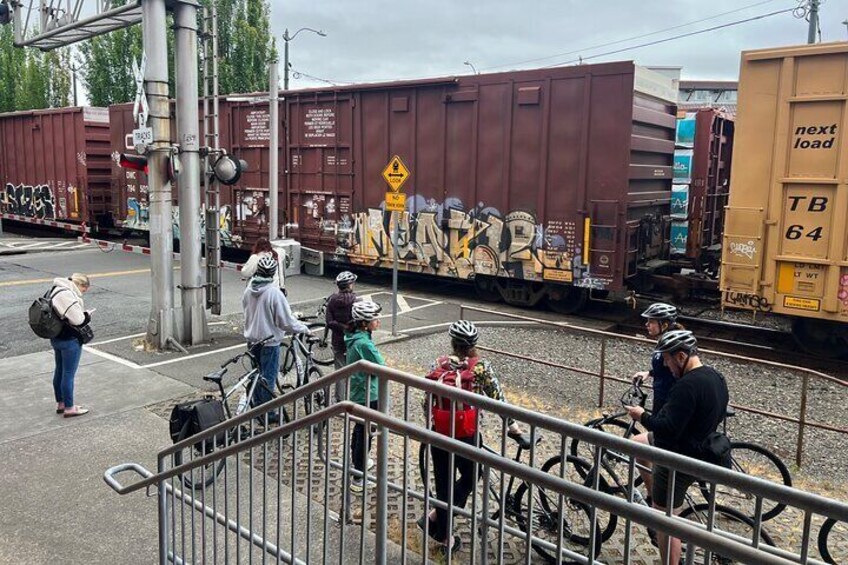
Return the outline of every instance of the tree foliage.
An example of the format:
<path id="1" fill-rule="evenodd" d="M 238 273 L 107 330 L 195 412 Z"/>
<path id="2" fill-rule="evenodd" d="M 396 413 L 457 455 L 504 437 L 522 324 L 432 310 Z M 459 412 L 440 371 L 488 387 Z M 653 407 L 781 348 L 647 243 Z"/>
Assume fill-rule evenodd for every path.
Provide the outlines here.
<path id="1" fill-rule="evenodd" d="M 13 46 L 14 34 L 11 26 L 0 26 L 0 93 L 0 112 L 5 112 L 66 106 L 70 103 L 71 96 L 70 55 L 66 48 L 45 53 L 31 48 L 26 49 Z"/>
<path id="2" fill-rule="evenodd" d="M 267 0 L 217 0 L 218 15 L 219 67 L 219 90 L 221 94 L 267 90 L 267 64 L 276 55 L 270 31 L 270 7 Z M 112 104 L 132 101 L 135 97 L 135 84 L 132 74 L 132 61 L 140 61 L 142 50 L 142 37 L 140 25 L 129 29 L 116 31 L 87 41 L 80 47 L 82 65 L 84 69 L 83 80 L 88 90 L 90 103 L 95 106 L 107 106 Z M 174 96 L 174 33 L 168 30 L 169 93 Z M 201 0 L 201 4 L 209 7 L 212 0 Z M 197 28 L 202 30 L 202 21 Z"/>

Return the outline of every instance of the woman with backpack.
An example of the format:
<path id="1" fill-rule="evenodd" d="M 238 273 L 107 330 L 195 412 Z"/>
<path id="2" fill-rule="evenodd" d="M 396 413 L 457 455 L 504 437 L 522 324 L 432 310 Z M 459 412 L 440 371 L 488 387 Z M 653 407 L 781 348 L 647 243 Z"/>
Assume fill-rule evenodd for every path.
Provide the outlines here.
<path id="1" fill-rule="evenodd" d="M 74 273 L 68 278 L 55 278 L 53 282 L 54 286 L 50 294 L 51 305 L 55 312 L 65 323 L 58 336 L 50 339 L 51 345 L 54 351 L 55 365 L 53 382 L 54 394 L 57 403 L 56 412 L 67 418 L 86 415 L 90 410 L 74 404 L 74 382 L 82 351 L 83 342 L 89 341 L 80 333 L 91 321 L 90 313 L 84 309 L 83 296 L 90 288 L 89 277 L 80 273 Z"/>
<path id="2" fill-rule="evenodd" d="M 489 362 L 480 358 L 476 349 L 479 333 L 477 327 L 470 321 L 460 320 L 451 324 L 448 332 L 451 339 L 452 354 L 437 358 L 426 378 L 450 386 L 455 386 L 499 401 L 506 402 L 502 387 Z M 450 453 L 432 445 L 431 449 L 437 500 L 448 503 L 451 484 L 453 482 L 453 506 L 464 508 L 470 495 L 474 490 L 474 462 L 458 455 L 454 455 L 454 469 L 450 468 Z M 481 416 L 476 408 L 457 402 L 454 410 L 453 438 L 473 446 L 480 446 L 479 424 Z M 422 516 L 417 523 L 420 529 L 425 530 L 425 519 L 429 518 L 428 532 L 431 537 L 446 546 L 451 543 L 451 552 L 458 551 L 461 545 L 459 535 L 449 539 L 448 513 L 446 509 L 434 508 L 428 516 Z M 432 430 L 442 434 L 451 436 L 451 400 L 433 397 L 430 416 Z M 516 422 L 509 420 L 508 434 L 529 449 L 530 443 Z M 459 479 L 455 478 L 459 470 Z"/>

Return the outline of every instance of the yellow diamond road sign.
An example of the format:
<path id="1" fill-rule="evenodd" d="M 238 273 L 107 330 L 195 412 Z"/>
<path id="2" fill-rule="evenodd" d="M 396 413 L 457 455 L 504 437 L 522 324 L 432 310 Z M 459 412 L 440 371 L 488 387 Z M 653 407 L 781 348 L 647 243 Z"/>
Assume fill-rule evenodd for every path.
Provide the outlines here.
<path id="1" fill-rule="evenodd" d="M 397 192 L 399 191 L 401 187 L 410 176 L 411 174 L 401 160 L 399 156 L 394 155 L 382 173 L 385 180 L 392 191 Z"/>

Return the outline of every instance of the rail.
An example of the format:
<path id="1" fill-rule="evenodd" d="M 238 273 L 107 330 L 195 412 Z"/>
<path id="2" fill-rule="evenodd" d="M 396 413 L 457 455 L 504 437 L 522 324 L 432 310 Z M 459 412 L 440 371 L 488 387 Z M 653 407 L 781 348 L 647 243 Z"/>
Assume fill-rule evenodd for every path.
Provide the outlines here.
<path id="1" fill-rule="evenodd" d="M 594 550 L 598 511 L 625 518 L 627 544 L 634 523 L 684 540 L 691 550 L 696 547 L 750 564 L 819 563 L 808 556 L 814 515 L 848 522 L 848 504 L 748 476 L 431 381 L 401 371 L 360 361 L 159 452 L 156 474 L 134 463 L 118 465 L 104 472 L 104 481 L 120 495 L 156 487 L 158 493 L 159 555 L 161 564 L 215 560 L 221 554 L 240 563 L 246 551 L 252 560 L 254 549 L 287 563 L 314 562 L 312 556 L 320 546 L 323 562 L 349 563 L 355 553 L 359 563 L 409 562 L 408 513 L 414 499 L 424 501 L 424 508 L 446 507 L 425 489 L 415 490 L 409 468 L 411 440 L 451 453 L 452 467 L 460 457 L 482 466 L 485 484 L 500 474 L 502 486 L 507 475 L 527 486 L 528 493 L 544 490 L 551 499 L 591 508 L 588 543 L 582 552 L 566 548 L 561 526 L 556 540 L 540 539 L 527 524 L 535 525 L 534 512 L 542 512 L 529 494 L 523 531 L 506 526 L 502 512 L 499 519 L 488 514 L 489 500 L 484 493 L 481 513 L 475 496 L 470 514 L 461 507 L 447 506 L 449 514 L 471 516 L 471 562 L 488 562 L 488 536 L 476 543 L 475 531 L 497 528 L 497 542 L 502 548 L 506 538 L 522 545 L 525 562 L 529 562 L 531 549 L 541 548 L 579 563 L 603 563 Z M 425 425 L 411 422 L 412 394 L 432 395 L 479 407 L 492 419 L 500 419 L 502 433 L 509 418 L 529 427 L 531 437 L 552 435 L 565 455 L 566 438 L 574 438 L 596 447 L 596 460 L 608 449 L 628 458 L 631 487 L 636 459 L 645 459 L 670 468 L 671 483 L 679 472 L 696 476 L 713 485 L 710 505 L 714 508 L 716 485 L 725 485 L 753 495 L 757 501 L 752 540 L 722 531 L 711 521 L 703 526 L 600 491 L 598 479 L 587 484 L 538 469 L 533 465 L 539 447 L 531 440 L 528 465 L 505 456 L 507 437 L 500 433 L 500 455 L 434 432 Z M 803 512 L 804 523 L 801 555 L 757 544 L 762 527 L 762 499 L 780 502 Z M 379 383 L 379 411 L 346 401 L 298 418 L 297 403 L 345 380 L 357 372 L 375 375 Z M 376 470 L 362 484 L 359 528 L 351 524 L 351 483 L 349 427 L 354 420 L 367 428 L 376 423 L 377 449 Z M 255 419 L 282 412 L 292 406 L 294 421 L 245 437 L 225 435 L 240 424 L 252 426 Z M 388 509 L 390 494 L 401 497 L 400 539 L 391 538 Z M 116 475 L 134 471 L 141 479 L 125 487 Z M 341 468 L 340 493 L 330 475 L 331 461 Z M 222 448 L 205 453 L 207 442 L 225 434 Z M 201 479 L 195 493 L 182 486 L 187 476 Z M 331 445 L 339 427 L 343 429 L 341 447 L 333 450 Z M 373 533 L 370 529 L 370 506 L 377 506 Z M 192 456 L 183 464 L 175 456 L 188 450 Z M 428 544 L 423 545 L 423 563 L 428 561 Z M 202 454 L 192 454 L 196 445 L 204 446 Z M 286 480 L 292 492 L 283 497 Z M 372 483 L 377 496 L 367 497 Z M 624 552 L 625 563 L 631 563 L 630 552 Z M 403 399 L 399 406 L 391 406 L 394 398 Z M 305 486 L 305 495 L 298 491 L 298 482 Z M 313 510 L 315 497 L 322 512 Z M 338 513 L 329 508 L 342 503 Z M 503 552 L 494 552 L 500 564 Z M 449 520 L 449 536 L 455 525 Z M 211 471 L 213 481 L 204 480 Z"/>
<path id="2" fill-rule="evenodd" d="M 595 371 L 581 367 L 576 367 L 482 346 L 477 349 L 516 359 L 529 361 L 551 367 L 559 368 L 598 379 L 598 407 L 604 407 L 606 382 L 611 381 L 629 384 L 631 380 L 607 374 L 607 341 L 611 339 L 628 341 L 654 346 L 655 342 L 646 338 L 625 335 L 566 323 L 507 313 L 466 305 L 460 305 L 460 318 L 465 320 L 466 312 L 475 312 L 528 322 L 582 334 L 592 335 L 601 339 L 599 358 L 599 369 Z M 793 423 L 797 425 L 795 464 L 802 468 L 805 434 L 806 428 L 815 428 L 848 436 L 848 428 L 833 425 L 808 419 L 808 404 L 811 378 L 848 388 L 848 383 L 825 373 L 802 367 L 703 348 L 698 349 L 716 357 L 757 364 L 768 367 L 801 373 L 801 384 L 800 403 L 797 416 L 763 410 L 755 407 L 731 403 L 732 407 L 738 410 L 777 420 Z"/>

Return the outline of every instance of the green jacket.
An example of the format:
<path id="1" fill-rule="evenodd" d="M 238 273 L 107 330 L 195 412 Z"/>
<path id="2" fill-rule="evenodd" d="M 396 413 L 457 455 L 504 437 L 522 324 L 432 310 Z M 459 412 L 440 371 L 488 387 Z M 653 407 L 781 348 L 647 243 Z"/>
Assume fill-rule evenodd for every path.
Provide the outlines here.
<path id="1" fill-rule="evenodd" d="M 362 330 L 358 330 L 345 335 L 346 359 L 348 365 L 360 360 L 366 360 L 381 365 L 385 365 L 385 361 L 373 342 L 369 332 Z M 370 387 L 370 401 L 378 400 L 378 380 L 375 375 L 368 375 L 362 371 L 352 375 L 350 379 L 350 400 L 359 404 L 366 405 L 366 386 Z M 366 379 L 371 382 L 366 385 Z"/>

